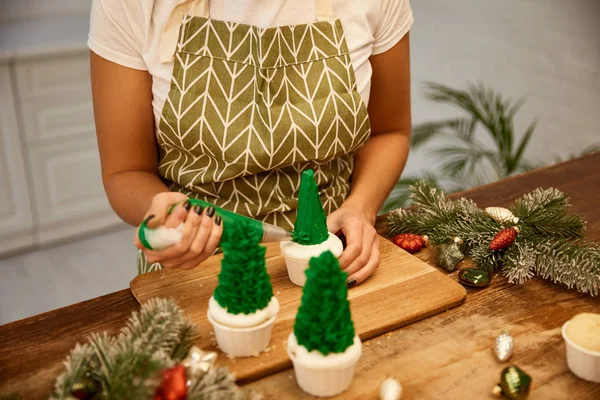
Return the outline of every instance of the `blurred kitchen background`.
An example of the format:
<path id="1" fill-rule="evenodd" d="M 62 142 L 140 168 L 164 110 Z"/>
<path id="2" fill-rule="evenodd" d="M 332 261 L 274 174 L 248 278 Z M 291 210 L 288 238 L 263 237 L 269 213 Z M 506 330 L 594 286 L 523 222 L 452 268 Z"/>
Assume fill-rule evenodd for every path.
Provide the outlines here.
<path id="1" fill-rule="evenodd" d="M 136 273 L 133 228 L 125 226 L 111 211 L 102 188 L 94 128 L 86 44 L 91 0 L 0 0 L 0 324 L 5 323 L 125 288 Z M 523 168 L 547 165 L 597 149 L 600 136 L 600 0 L 453 0 L 411 0 L 415 23 L 410 31 L 414 125 L 456 117 L 469 117 L 468 112 L 427 98 L 424 82 L 436 82 L 457 90 L 469 90 L 468 82 L 481 83 L 507 99 L 525 98 L 526 102 L 515 115 L 514 129 L 507 133 L 517 147 L 533 119 L 539 121 L 522 154 Z M 404 177 L 421 177 L 428 174 L 450 189 L 483 181 L 497 179 L 496 174 L 464 179 L 470 164 L 486 163 L 494 172 L 494 154 L 499 140 L 480 126 L 471 137 L 486 149 L 478 157 L 467 144 L 462 150 L 436 152 L 437 136 L 411 153 Z M 453 156 L 455 167 L 467 163 L 460 174 L 447 178 L 437 176 Z M 403 189 L 401 184 L 388 204 L 399 204 Z M 498 168 L 503 173 L 519 173 Z"/>

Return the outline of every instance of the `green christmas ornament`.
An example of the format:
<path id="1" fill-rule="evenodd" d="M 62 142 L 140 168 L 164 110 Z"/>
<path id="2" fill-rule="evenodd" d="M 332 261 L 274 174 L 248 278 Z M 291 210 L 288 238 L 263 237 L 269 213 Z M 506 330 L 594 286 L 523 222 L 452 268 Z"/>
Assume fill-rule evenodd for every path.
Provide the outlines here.
<path id="1" fill-rule="evenodd" d="M 265 254 L 266 248 L 260 245 L 262 234 L 258 231 L 250 229 L 246 222 L 241 221 L 229 226 L 230 240 L 222 244 L 224 256 L 221 262 L 221 270 L 218 277 L 218 285 L 214 292 L 214 298 L 221 307 L 226 308 L 230 314 L 250 314 L 267 307 L 273 296 L 272 286 L 266 269 Z"/>
<path id="2" fill-rule="evenodd" d="M 329 235 L 326 223 L 326 216 L 322 206 L 313 170 L 307 170 L 302 173 L 298 199 L 298 206 L 296 219 L 292 241 L 304 245 L 316 245 L 321 243 L 328 239 Z"/>
<path id="3" fill-rule="evenodd" d="M 346 284 L 347 274 L 341 270 L 338 260 L 329 250 L 317 257 L 313 257 L 310 261 L 310 267 L 306 272 L 307 280 L 303 290 L 301 305 L 298 311 L 294 327 L 294 331 L 298 344 L 302 345 L 309 351 L 316 350 L 325 355 L 332 353 L 342 353 L 354 343 L 355 331 L 351 315 L 349 302 L 347 298 L 347 288 Z"/>
<path id="4" fill-rule="evenodd" d="M 460 271 L 458 276 L 459 282 L 465 286 L 474 287 L 479 288 L 488 286 L 491 282 L 491 278 L 489 272 L 481 269 L 473 268 L 465 268 Z"/>
<path id="5" fill-rule="evenodd" d="M 511 400 L 524 400 L 528 398 L 530 391 L 532 381 L 531 377 L 517 366 L 508 366 L 502 370 L 500 383 L 495 386 L 493 392 L 497 397 L 505 397 Z"/>
<path id="6" fill-rule="evenodd" d="M 438 248 L 436 263 L 447 271 L 450 272 L 454 271 L 459 262 L 463 260 L 465 256 L 460 249 L 458 245 L 462 243 L 462 240 L 458 238 L 454 238 L 453 242 L 441 244 Z"/>

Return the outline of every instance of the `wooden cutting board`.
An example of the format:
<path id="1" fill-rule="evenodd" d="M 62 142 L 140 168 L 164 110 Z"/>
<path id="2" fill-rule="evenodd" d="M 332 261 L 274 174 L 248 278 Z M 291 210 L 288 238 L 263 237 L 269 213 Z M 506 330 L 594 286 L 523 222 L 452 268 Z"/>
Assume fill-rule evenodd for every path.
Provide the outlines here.
<path id="1" fill-rule="evenodd" d="M 381 262 L 379 268 L 366 282 L 349 290 L 352 315 L 356 330 L 362 340 L 368 339 L 420 320 L 462 304 L 466 295 L 463 287 L 429 265 L 399 248 L 381 237 Z M 208 302 L 216 286 L 222 254 L 206 260 L 201 267 L 186 272 L 168 269 L 153 272 L 138 276 L 131 281 L 130 288 L 140 304 L 154 297 L 173 298 L 199 327 L 200 331 L 199 347 L 208 350 L 216 350 L 216 344 L 212 328 L 206 317 Z M 274 293 L 280 304 L 280 311 L 273 328 L 270 348 L 257 357 L 230 359 L 224 356 L 219 358 L 219 363 L 230 368 L 240 382 L 248 382 L 289 367 L 291 363 L 286 352 L 286 340 L 292 330 L 303 289 L 292 284 L 288 277 L 284 260 L 279 254 L 279 244 L 269 244 L 267 248 L 267 268 L 271 276 Z"/>

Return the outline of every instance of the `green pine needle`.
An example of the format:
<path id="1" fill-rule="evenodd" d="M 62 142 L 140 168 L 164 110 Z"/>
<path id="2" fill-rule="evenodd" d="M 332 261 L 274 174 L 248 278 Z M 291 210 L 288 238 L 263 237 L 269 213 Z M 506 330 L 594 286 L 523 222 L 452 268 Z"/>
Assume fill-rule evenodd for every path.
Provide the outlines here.
<path id="1" fill-rule="evenodd" d="M 595 296 L 600 292 L 600 245 L 580 240 L 586 223 L 581 216 L 568 213 L 568 200 L 563 193 L 555 189 L 536 189 L 517 200 L 510 209 L 519 218 L 518 227 L 520 231 L 514 244 L 505 249 L 497 251 L 490 250 L 490 244 L 497 233 L 505 226 L 496 222 L 473 202 L 467 199 L 448 200 L 440 190 L 424 182 L 420 182 L 410 187 L 414 208 L 393 210 L 388 217 L 389 234 L 410 233 L 428 235 L 430 243 L 434 245 L 449 243 L 456 237 L 464 240 L 460 250 L 472 259 L 474 265 L 491 273 L 500 269 L 511 283 L 523 283 L 535 275 Z"/>

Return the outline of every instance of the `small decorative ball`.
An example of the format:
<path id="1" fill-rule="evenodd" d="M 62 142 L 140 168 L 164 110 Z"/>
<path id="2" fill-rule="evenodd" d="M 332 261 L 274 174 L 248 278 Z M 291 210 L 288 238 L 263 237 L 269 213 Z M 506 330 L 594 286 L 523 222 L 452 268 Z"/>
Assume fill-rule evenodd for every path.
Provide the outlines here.
<path id="1" fill-rule="evenodd" d="M 391 377 L 386 378 L 381 385 L 380 394 L 380 400 L 400 400 L 402 395 L 402 387 L 400 383 L 395 379 Z"/>
<path id="2" fill-rule="evenodd" d="M 459 262 L 463 260 L 465 256 L 460 250 L 459 245 L 457 241 L 452 242 L 443 244 L 438 247 L 438 251 L 436 261 L 436 263 L 447 271 L 450 272 L 454 271 Z"/>
<path id="3" fill-rule="evenodd" d="M 505 228 L 501 230 L 495 235 L 490 244 L 490 250 L 495 251 L 505 249 L 514 243 L 518 234 L 518 230 L 513 227 L 509 228 Z"/>
<path id="4" fill-rule="evenodd" d="M 511 400 L 524 400 L 528 398 L 531 387 L 532 378 L 517 366 L 508 366 L 502 370 L 500 378 L 501 378 L 500 383 L 495 386 L 492 393 L 499 397 L 505 397 Z"/>
<path id="5" fill-rule="evenodd" d="M 414 234 L 407 233 L 403 233 L 398 235 L 393 238 L 393 243 L 395 244 L 404 250 L 412 254 L 422 249 L 426 245 L 426 240 L 423 236 Z"/>
<path id="6" fill-rule="evenodd" d="M 75 399 L 82 400 L 91 400 L 95 398 L 97 394 L 100 390 L 98 383 L 88 376 L 87 376 L 82 380 L 73 384 L 71 388 L 71 394 Z"/>
<path id="7" fill-rule="evenodd" d="M 155 395 L 153 400 L 187 400 L 187 386 L 186 369 L 181 363 L 174 366 L 162 372 L 162 381 L 160 385 L 156 390 Z"/>
<path id="8" fill-rule="evenodd" d="M 488 286 L 490 284 L 491 280 L 490 274 L 485 270 L 474 268 L 463 268 L 459 273 L 458 278 L 460 283 L 465 286 L 474 287 L 479 288 Z"/>

